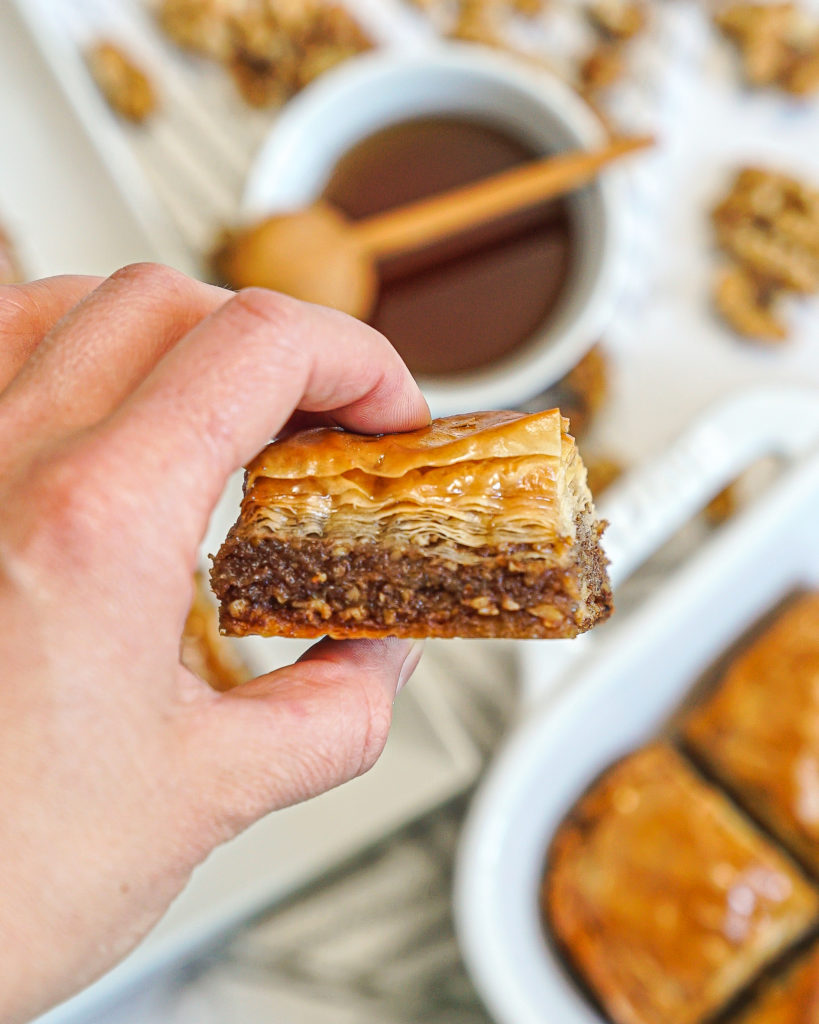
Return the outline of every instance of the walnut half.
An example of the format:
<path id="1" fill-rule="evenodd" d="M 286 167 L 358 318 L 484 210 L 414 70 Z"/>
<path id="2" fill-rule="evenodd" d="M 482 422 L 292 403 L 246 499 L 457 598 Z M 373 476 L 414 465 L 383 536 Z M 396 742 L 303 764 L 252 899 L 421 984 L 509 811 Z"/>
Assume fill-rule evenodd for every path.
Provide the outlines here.
<path id="1" fill-rule="evenodd" d="M 819 89 L 819 21 L 811 17 L 795 3 L 738 2 L 727 5 L 714 16 L 715 24 L 739 47 L 745 78 L 753 86 L 775 85 L 795 95 L 805 95 Z"/>
<path id="2" fill-rule="evenodd" d="M 90 47 L 86 54 L 86 61 L 93 78 L 112 109 L 125 118 L 136 123 L 144 122 L 157 108 L 157 98 L 154 88 L 148 76 L 118 45 L 109 41 L 99 41 Z"/>
<path id="3" fill-rule="evenodd" d="M 719 273 L 714 288 L 714 301 L 717 311 L 732 328 L 745 337 L 768 344 L 779 344 L 787 339 L 787 329 L 776 313 L 776 304 L 781 294 L 780 290 L 756 277 L 753 272 L 739 265 L 734 265 Z"/>

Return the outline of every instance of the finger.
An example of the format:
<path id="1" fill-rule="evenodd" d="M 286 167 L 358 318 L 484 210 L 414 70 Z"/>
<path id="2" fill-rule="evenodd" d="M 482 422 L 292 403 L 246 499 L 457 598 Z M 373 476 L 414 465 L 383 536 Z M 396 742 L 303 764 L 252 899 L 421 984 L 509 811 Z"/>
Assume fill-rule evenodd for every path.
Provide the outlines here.
<path id="1" fill-rule="evenodd" d="M 140 487 L 151 491 L 160 507 L 165 502 L 168 515 L 189 516 L 187 540 L 199 541 L 208 517 L 230 473 L 256 453 L 283 426 L 296 408 L 312 412 L 332 411 L 336 421 L 352 429 L 368 432 L 408 430 L 429 423 L 429 410 L 419 390 L 397 353 L 377 331 L 346 315 L 260 289 L 249 289 L 235 296 L 198 325 L 165 358 L 109 423 L 102 441 L 117 450 Z M 180 509 L 179 493 L 186 495 Z"/>
<path id="2" fill-rule="evenodd" d="M 157 264 L 135 264 L 116 272 L 90 292 L 51 329 L 6 393 L 3 410 L 6 422 L 14 424 L 15 435 L 33 439 L 76 432 L 103 419 L 140 383 L 165 353 L 204 317 L 226 301 L 233 293 L 196 281 L 179 272 Z"/>
<path id="3" fill-rule="evenodd" d="M 203 818 L 219 831 L 218 840 L 232 836 L 266 813 L 315 796 L 368 770 L 380 754 L 387 739 L 394 697 L 418 665 L 423 644 L 392 638 L 385 640 L 322 641 L 311 649 L 297 664 L 265 675 L 201 705 L 188 725 L 186 770 Z"/>
<path id="4" fill-rule="evenodd" d="M 30 283 L 0 286 L 0 394 L 7 387 L 57 321 L 103 281 L 100 277 L 66 275 L 39 280 Z"/>

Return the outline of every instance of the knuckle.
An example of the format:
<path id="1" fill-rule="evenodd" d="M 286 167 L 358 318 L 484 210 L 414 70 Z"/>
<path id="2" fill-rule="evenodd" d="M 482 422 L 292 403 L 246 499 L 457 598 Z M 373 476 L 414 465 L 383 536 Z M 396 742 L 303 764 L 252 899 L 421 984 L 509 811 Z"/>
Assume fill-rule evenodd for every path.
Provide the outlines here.
<path id="1" fill-rule="evenodd" d="M 300 328 L 305 314 L 305 305 L 288 296 L 262 288 L 245 288 L 238 292 L 232 301 L 238 308 L 245 323 L 249 320 L 252 327 L 258 329 L 260 320 L 265 334 L 265 342 L 275 350 L 277 359 L 290 358 L 296 363 L 303 363 L 307 354 L 303 345 L 299 344 L 298 340 L 304 333 Z"/>
<path id="2" fill-rule="evenodd" d="M 93 450 L 80 446 L 69 452 L 49 457 L 34 469 L 29 482 L 27 503 L 37 510 L 36 521 L 32 520 L 29 526 L 33 537 L 40 539 L 48 551 L 56 545 L 64 553 L 85 558 L 110 535 L 114 511 L 106 497 L 108 488 L 100 486 L 100 469 L 98 456 Z"/>
<path id="3" fill-rule="evenodd" d="M 276 325 L 290 322 L 298 304 L 296 300 L 282 293 L 260 287 L 247 287 L 237 292 L 233 301 L 244 310 L 257 317 Z"/>
<path id="4" fill-rule="evenodd" d="M 115 271 L 110 277 L 111 281 L 121 282 L 138 285 L 141 289 L 164 290 L 178 287 L 189 279 L 182 272 L 163 264 L 148 261 L 129 264 Z"/>
<path id="5" fill-rule="evenodd" d="M 311 357 L 311 347 L 305 336 L 305 304 L 283 294 L 262 288 L 252 287 L 237 292 L 230 303 L 238 343 L 236 355 L 237 366 L 243 361 L 254 366 L 256 373 L 275 370 L 278 379 L 284 373 L 298 388 L 304 386 L 308 376 Z"/>

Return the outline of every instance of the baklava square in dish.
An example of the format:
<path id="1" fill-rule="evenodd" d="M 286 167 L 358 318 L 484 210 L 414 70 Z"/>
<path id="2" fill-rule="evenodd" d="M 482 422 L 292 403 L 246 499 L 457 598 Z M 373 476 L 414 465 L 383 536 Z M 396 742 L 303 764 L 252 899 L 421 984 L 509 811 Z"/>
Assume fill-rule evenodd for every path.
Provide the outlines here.
<path id="1" fill-rule="evenodd" d="M 728 667 L 714 689 L 686 720 L 683 727 L 684 739 L 692 751 L 753 815 L 759 818 L 808 867 L 819 874 L 819 593 L 813 592 L 797 596 Z"/>
<path id="2" fill-rule="evenodd" d="M 703 780 L 672 746 L 657 742 L 626 757 L 605 772 L 576 804 L 556 833 L 549 854 L 541 897 L 550 931 L 582 979 L 616 1024 L 693 1024 L 709 1019 L 752 979 L 759 968 L 783 952 L 817 920 L 818 895 L 796 866 L 750 823 L 721 792 Z"/>
<path id="3" fill-rule="evenodd" d="M 240 516 L 215 559 L 210 580 L 221 603 L 221 629 L 231 635 L 447 637 L 571 637 L 609 616 L 611 594 L 586 472 L 565 419 L 555 410 L 526 416 L 512 412 L 477 413 L 434 420 L 429 427 L 406 433 L 366 436 L 326 427 L 305 431 L 271 444 L 249 465 Z"/>

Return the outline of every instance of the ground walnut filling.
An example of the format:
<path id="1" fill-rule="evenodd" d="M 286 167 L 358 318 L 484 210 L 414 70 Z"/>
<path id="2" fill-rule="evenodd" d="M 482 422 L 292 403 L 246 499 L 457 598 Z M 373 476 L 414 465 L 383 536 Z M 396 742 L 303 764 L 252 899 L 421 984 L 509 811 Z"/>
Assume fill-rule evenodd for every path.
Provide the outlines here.
<path id="1" fill-rule="evenodd" d="M 544 551 L 522 544 L 470 552 L 469 562 L 458 562 L 429 548 L 367 543 L 341 549 L 338 544 L 314 538 L 285 541 L 277 537 L 229 538 L 212 571 L 212 585 L 221 602 L 221 628 L 230 634 L 267 633 L 324 635 L 337 627 L 349 631 L 378 629 L 409 637 L 432 627 L 439 636 L 574 636 L 610 614 L 611 596 L 605 576 L 605 562 L 597 540 L 601 528 L 586 516 L 578 516 L 578 540 L 558 555 L 556 546 Z"/>

